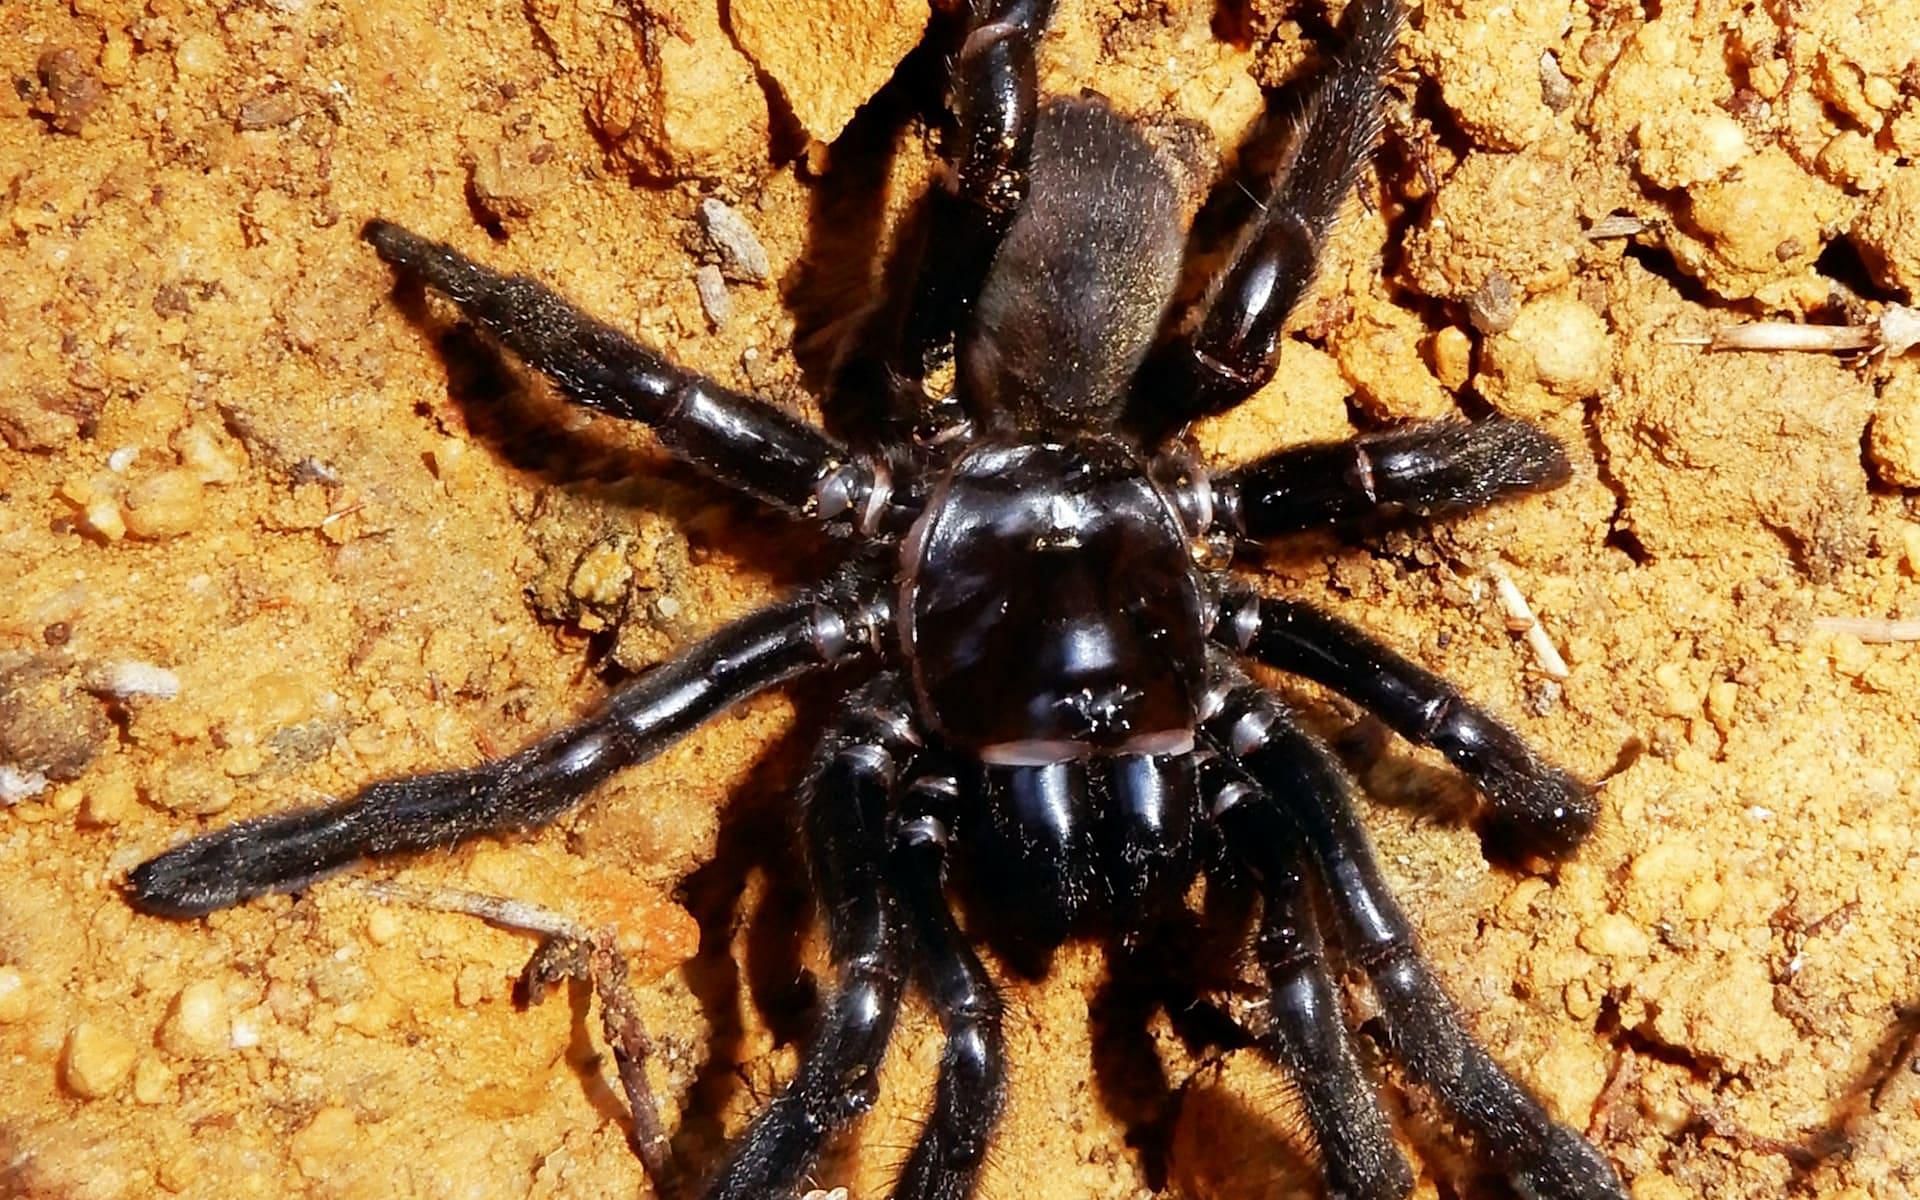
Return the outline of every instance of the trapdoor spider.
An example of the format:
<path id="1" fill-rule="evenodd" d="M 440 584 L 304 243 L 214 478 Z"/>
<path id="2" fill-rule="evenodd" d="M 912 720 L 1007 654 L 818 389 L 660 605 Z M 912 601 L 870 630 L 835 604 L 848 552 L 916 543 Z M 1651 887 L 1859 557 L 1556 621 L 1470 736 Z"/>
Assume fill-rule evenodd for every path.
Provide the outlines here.
<path id="1" fill-rule="evenodd" d="M 980 1172 L 1005 1092 L 1000 1001 L 945 898 L 948 856 L 988 877 L 1033 940 L 1052 946 L 1096 920 L 1134 930 L 1181 905 L 1195 875 L 1231 858 L 1257 882 L 1265 905 L 1256 952 L 1271 989 L 1271 1047 L 1300 1087 L 1334 1194 L 1376 1200 L 1405 1195 L 1412 1179 L 1341 1017 L 1310 889 L 1322 892 L 1346 957 L 1370 978 L 1394 1056 L 1472 1136 L 1484 1158 L 1527 1197 L 1623 1197 L 1612 1167 L 1476 1046 L 1419 954 L 1354 813 L 1351 782 L 1284 704 L 1241 672 L 1244 657 L 1317 681 L 1365 706 L 1409 740 L 1439 749 L 1483 792 L 1491 819 L 1542 850 L 1568 851 L 1593 823 L 1591 793 L 1442 680 L 1312 605 L 1257 595 L 1193 553 L 1204 543 L 1258 541 L 1383 510 L 1454 511 L 1563 482 L 1570 465 L 1555 440 L 1516 420 L 1436 424 L 1281 452 L 1210 480 L 1177 445 L 1189 421 L 1234 406 L 1273 376 L 1279 336 L 1379 130 L 1382 82 L 1403 16 L 1398 0 L 1354 0 L 1341 49 L 1295 124 L 1293 152 L 1218 277 L 1189 310 L 1171 315 L 1184 238 L 1171 171 L 1142 135 L 1097 99 L 1039 100 L 1034 55 L 1051 14 L 1049 0 L 973 0 L 957 7 L 949 85 L 954 119 L 906 304 L 876 308 L 832 379 L 838 402 L 863 406 L 890 436 L 862 449 L 677 367 L 526 278 L 504 276 L 385 220 L 365 227 L 372 248 L 402 275 L 424 282 L 580 405 L 652 427 L 665 447 L 724 483 L 841 536 L 853 549 L 828 581 L 722 629 L 612 696 L 597 713 L 511 757 L 467 769 L 380 781 L 345 802 L 246 821 L 189 841 L 131 872 L 132 903 L 155 914 L 195 915 L 306 884 L 356 861 L 541 825 L 740 699 L 806 672 L 839 667 L 851 694 L 815 756 L 800 804 L 813 885 L 828 922 L 837 980 L 795 1078 L 734 1146 L 705 1195 L 730 1200 L 791 1194 L 830 1135 L 868 1108 L 906 980 L 917 978 L 947 1033 L 934 1100 L 893 1193 L 912 1200 L 969 1196 Z M 922 380 L 948 343 L 957 357 L 953 403 L 930 405 Z"/>

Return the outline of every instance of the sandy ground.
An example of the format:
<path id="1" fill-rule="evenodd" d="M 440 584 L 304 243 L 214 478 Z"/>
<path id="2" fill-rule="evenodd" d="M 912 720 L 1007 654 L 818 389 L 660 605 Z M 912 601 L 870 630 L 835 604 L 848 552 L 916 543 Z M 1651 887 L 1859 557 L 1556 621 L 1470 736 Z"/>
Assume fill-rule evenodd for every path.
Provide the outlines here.
<path id="1" fill-rule="evenodd" d="M 468 919 L 380 903 L 349 881 L 184 924 L 135 916 L 115 888 L 125 868 L 189 831 L 515 748 L 592 705 L 605 683 L 819 571 L 823 547 L 663 461 L 644 436 L 579 419 L 480 351 L 437 307 L 399 296 L 356 230 L 381 214 L 548 281 L 696 368 L 801 410 L 895 214 L 926 178 L 931 144 L 895 94 L 846 127 L 917 39 L 927 13 L 907 0 L 635 4 L 286 1 L 228 6 L 0 5 L 0 697 L 0 1195 L 43 1197 L 646 1195 L 596 1029 L 563 995 L 518 1012 L 509 991 L 531 942 Z M 1200 434 L 1217 461 L 1410 417 L 1508 410 L 1557 430 L 1578 462 L 1570 487 L 1440 528 L 1294 541 L 1246 567 L 1267 589 L 1322 599 L 1460 681 L 1567 765 L 1606 784 L 1600 833 L 1564 865 L 1490 863 L 1451 775 L 1350 710 L 1296 688 L 1378 798 L 1368 821 L 1432 959 L 1486 1045 L 1618 1161 L 1636 1199 L 1920 1196 L 1920 722 L 1920 655 L 1885 621 L 1920 617 L 1919 358 L 1710 353 L 1693 341 L 1759 318 L 1866 322 L 1920 291 L 1920 7 L 1910 0 L 1758 6 L 1428 2 L 1406 41 L 1392 128 L 1316 296 L 1297 316 L 1278 384 Z M 620 781 L 553 830 L 370 871 L 512 895 L 622 930 L 683 1155 L 706 1166 L 792 1067 L 820 967 L 785 820 L 808 729 L 830 694 L 803 687 L 757 700 Z M 1014 1094 L 985 1197 L 1316 1196 L 1310 1145 L 1286 1082 L 1254 1052 L 1207 1045 L 1108 980 L 1099 948 L 1070 946 L 1047 981 L 1010 988 Z M 1095 86 L 1123 108 L 1229 154 L 1262 108 L 1260 89 L 1311 76 L 1326 17 L 1270 1 L 1072 0 L 1046 50 L 1049 90 Z M 882 1102 L 818 1176 L 878 1196 L 926 1101 L 938 1032 L 917 1004 L 904 1020 Z M 1497 1196 L 1393 1079 L 1424 1196 Z M 1570 669 L 1553 679 L 1498 604 L 1488 565 L 1509 574 Z M 698 213 L 702 199 L 727 203 L 765 244 L 767 269 L 719 254 Z"/>

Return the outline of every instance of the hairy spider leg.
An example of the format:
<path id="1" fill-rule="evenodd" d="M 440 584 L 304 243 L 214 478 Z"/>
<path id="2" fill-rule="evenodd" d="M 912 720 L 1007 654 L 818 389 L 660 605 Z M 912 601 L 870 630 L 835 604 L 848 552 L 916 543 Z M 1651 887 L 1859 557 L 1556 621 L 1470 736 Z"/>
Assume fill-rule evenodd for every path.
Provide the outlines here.
<path id="1" fill-rule="evenodd" d="M 889 856 L 888 809 L 897 782 L 917 749 L 897 676 L 880 675 L 847 698 L 847 714 L 822 742 L 802 803 L 803 824 L 815 894 L 826 919 L 837 983 L 803 1052 L 797 1074 L 739 1138 L 706 1193 L 707 1200 L 759 1200 L 791 1193 L 813 1165 L 827 1137 L 873 1107 L 878 1094 L 878 1071 L 893 1028 L 910 961 L 910 936 L 902 907 L 886 879 Z"/>
<path id="2" fill-rule="evenodd" d="M 1328 751 L 1301 728 L 1281 701 L 1250 682 L 1237 668 L 1220 664 L 1227 691 L 1219 710 L 1204 723 L 1208 735 L 1229 749 L 1287 820 L 1268 819 L 1264 828 L 1247 832 L 1263 839 L 1290 839 L 1303 849 L 1331 903 L 1347 955 L 1369 976 L 1395 1057 L 1475 1137 L 1481 1150 L 1524 1196 L 1541 1200 L 1625 1200 L 1626 1193 L 1612 1167 L 1574 1130 L 1553 1120 L 1527 1088 L 1501 1069 L 1469 1035 L 1457 1011 L 1419 955 L 1410 926 L 1388 888 L 1351 801 L 1352 784 Z"/>
<path id="3" fill-rule="evenodd" d="M 831 512 L 822 511 L 822 484 L 851 458 L 847 450 L 820 430 L 771 406 L 683 369 L 619 331 L 583 313 L 545 285 L 526 277 L 505 275 L 477 263 L 447 245 L 414 234 L 389 221 L 369 221 L 363 234 L 384 261 L 446 296 L 473 322 L 530 366 L 549 377 L 570 399 L 591 409 L 651 427 L 667 450 L 722 482 L 792 514 L 827 518 L 856 515 L 864 506 L 865 494 L 848 498 Z M 855 486 L 870 493 L 874 482 L 869 473 Z"/>
<path id="4" fill-rule="evenodd" d="M 893 1200 L 964 1200 L 972 1194 L 1005 1101 L 1006 1081 L 1001 999 L 985 969 L 956 923 L 943 889 L 946 855 L 950 840 L 948 818 L 957 808 L 959 781 L 951 775 L 926 775 L 915 781 L 901 803 L 893 850 L 893 876 L 914 930 L 921 984 L 943 1026 L 945 1041 L 936 1082 L 934 1105 L 896 1182 Z"/>
<path id="5" fill-rule="evenodd" d="M 1219 476 L 1212 481 L 1217 527 L 1236 536 L 1262 540 L 1380 513 L 1410 512 L 1423 516 L 1477 509 L 1504 497 L 1558 487 L 1571 477 L 1571 466 L 1559 441 L 1527 422 L 1497 417 L 1476 422 L 1440 421 L 1337 442 L 1311 444 L 1284 449 Z"/>
<path id="6" fill-rule="evenodd" d="M 1265 905 L 1255 950 L 1271 995 L 1268 1048 L 1300 1090 L 1321 1153 L 1330 1193 L 1346 1200 L 1399 1200 L 1413 1189 L 1412 1173 L 1396 1146 L 1374 1082 L 1359 1059 L 1339 1005 L 1307 887 L 1299 836 L 1275 803 L 1229 755 L 1217 752 L 1208 755 L 1200 771 L 1207 811 L 1227 843 L 1257 880 Z"/>
<path id="7" fill-rule="evenodd" d="M 479 835 L 529 829 L 550 822 L 615 772 L 650 758 L 714 715 L 785 679 L 870 653 L 887 619 L 870 594 L 845 586 L 814 591 L 735 621 L 617 692 L 593 715 L 511 756 L 470 768 L 378 781 L 347 801 L 253 818 L 193 839 L 134 868 L 126 881 L 130 902 L 144 911 L 174 917 L 199 916 L 271 892 L 297 890 L 360 859 L 446 847 Z"/>
<path id="8" fill-rule="evenodd" d="M 1405 14 L 1402 0 L 1357 0 L 1345 10 L 1345 43 L 1295 119 L 1295 135 L 1281 176 L 1237 241 L 1230 262 L 1167 340 L 1144 363 L 1132 391 L 1127 423 L 1147 446 L 1156 445 L 1200 417 L 1228 410 L 1256 392 L 1274 373 L 1283 323 L 1312 283 L 1325 242 L 1381 129 L 1384 80 Z"/>
<path id="9" fill-rule="evenodd" d="M 832 395 L 869 407 L 883 437 L 898 441 L 911 431 L 929 400 L 921 386 L 931 357 L 949 346 L 974 302 L 1004 236 L 1026 195 L 1037 100 L 1036 48 L 1053 14 L 1054 0 L 965 0 L 958 30 L 958 50 L 948 55 L 947 95 L 955 126 L 943 145 L 945 171 L 928 193 L 916 241 L 904 251 L 911 293 L 905 304 L 880 302 L 870 309 L 862 330 L 835 368 Z"/>
<path id="10" fill-rule="evenodd" d="M 1517 733 L 1471 701 L 1446 679 L 1420 667 L 1362 630 L 1303 602 L 1259 596 L 1240 586 L 1229 590 L 1214 630 L 1215 639 L 1276 668 L 1330 687 L 1379 717 L 1400 736 L 1416 744 L 1436 748 L 1477 787 L 1487 801 L 1493 833 L 1516 846 L 1561 856 L 1572 851 L 1590 831 L 1598 814 L 1594 792 L 1575 776 L 1543 760 Z"/>

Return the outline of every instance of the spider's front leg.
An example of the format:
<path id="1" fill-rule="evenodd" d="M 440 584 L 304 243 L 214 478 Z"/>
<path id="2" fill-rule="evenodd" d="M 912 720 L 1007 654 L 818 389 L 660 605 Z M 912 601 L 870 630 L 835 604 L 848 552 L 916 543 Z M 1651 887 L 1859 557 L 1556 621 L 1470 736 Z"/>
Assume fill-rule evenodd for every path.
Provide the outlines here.
<path id="1" fill-rule="evenodd" d="M 1152 445 L 1205 415 L 1226 411 L 1253 394 L 1273 376 L 1283 323 L 1313 281 L 1321 251 L 1382 126 L 1383 81 L 1405 14 L 1402 0 L 1356 0 L 1347 6 L 1344 30 L 1347 39 L 1300 114 L 1284 175 L 1261 201 L 1258 215 L 1242 232 L 1228 265 L 1170 339 L 1148 358 L 1135 380 L 1126 423 Z"/>
<path id="2" fill-rule="evenodd" d="M 1226 698 L 1205 724 L 1206 734 L 1229 749 L 1273 803 L 1249 812 L 1270 814 L 1255 827 L 1241 829 L 1241 839 L 1289 840 L 1303 848 L 1330 900 L 1348 956 L 1365 971 L 1373 987 L 1394 1053 L 1416 1080 L 1431 1091 L 1450 1114 L 1470 1130 L 1489 1159 L 1524 1196 L 1546 1200 L 1625 1200 L 1626 1193 L 1613 1169 L 1593 1146 L 1572 1129 L 1554 1121 L 1527 1088 L 1500 1068 L 1468 1034 L 1455 1007 L 1419 955 L 1410 926 L 1388 888 L 1351 802 L 1352 784 L 1324 748 L 1296 724 L 1285 706 L 1230 667 L 1223 667 Z M 1243 853 L 1261 854 L 1261 846 L 1243 841 Z"/>
<path id="3" fill-rule="evenodd" d="M 1476 422 L 1440 421 L 1336 442 L 1311 444 L 1282 450 L 1219 476 L 1211 485 L 1220 531 L 1259 541 L 1380 513 L 1444 514 L 1480 508 L 1507 496 L 1555 488 L 1570 479 L 1571 467 L 1563 447 L 1551 435 L 1523 421 L 1495 417 Z"/>
<path id="4" fill-rule="evenodd" d="M 191 840 L 134 868 L 126 882 L 130 901 L 144 911 L 169 916 L 197 916 L 271 892 L 295 890 L 362 859 L 447 846 L 483 834 L 529 829 L 551 821 L 616 771 L 644 761 L 719 712 L 789 677 L 869 653 L 891 624 L 881 588 L 849 584 L 822 589 L 743 618 L 647 673 L 612 697 L 598 713 L 507 758 L 465 769 L 397 778 L 374 783 L 349 801 L 255 818 Z"/>
<path id="5" fill-rule="evenodd" d="M 927 399 L 921 386 L 930 358 L 955 336 L 1025 195 L 1038 96 L 1036 51 L 1052 15 L 1055 0 L 962 0 L 957 49 L 948 56 L 950 74 L 947 87 L 955 125 L 944 147 L 945 173 L 928 194 L 917 242 L 906 251 L 911 292 L 905 303 L 876 303 L 834 373 L 833 394 L 874 421 L 880 436 L 897 440 L 911 430 Z"/>
<path id="6" fill-rule="evenodd" d="M 391 222 L 374 220 L 363 233 L 383 260 L 445 295 L 488 334 L 554 382 L 570 399 L 598 411 L 651 426 L 667 450 L 713 477 L 790 513 L 844 523 L 871 535 L 883 521 L 888 485 L 881 468 L 857 459 L 825 433 L 761 401 L 737 393 L 679 367 L 615 329 L 583 313 L 543 284 L 522 276 L 507 276 L 473 261 L 446 244 L 420 237 Z"/>
<path id="7" fill-rule="evenodd" d="M 1233 588 L 1224 599 L 1214 638 L 1268 665 L 1328 686 L 1381 718 L 1394 731 L 1415 744 L 1437 748 L 1478 787 L 1491 809 L 1493 832 L 1512 845 L 1559 855 L 1573 851 L 1590 831 L 1598 813 L 1593 792 L 1583 782 L 1538 756 L 1516 732 L 1471 702 L 1451 683 L 1415 664 L 1356 627 L 1301 602 L 1262 597 L 1244 588 Z"/>

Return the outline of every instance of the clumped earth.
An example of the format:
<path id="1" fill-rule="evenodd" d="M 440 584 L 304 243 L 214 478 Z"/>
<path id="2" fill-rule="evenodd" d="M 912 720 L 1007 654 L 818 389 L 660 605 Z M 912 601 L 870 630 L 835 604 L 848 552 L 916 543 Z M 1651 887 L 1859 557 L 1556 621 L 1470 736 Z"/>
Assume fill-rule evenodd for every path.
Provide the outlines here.
<path id="1" fill-rule="evenodd" d="M 933 152 L 911 111 L 932 64 L 908 55 L 928 17 L 916 0 L 191 4 L 4 5 L 0 16 L 0 720 L 0 1193 L 29 1197 L 645 1195 L 595 1021 L 562 995 L 518 1012 L 510 987 L 532 944 L 469 919 L 383 902 L 348 880 L 184 924 L 134 915 L 115 887 L 125 868 L 190 831 L 515 748 L 583 710 L 615 679 L 817 572 L 826 548 L 668 464 L 644 435 L 572 414 L 380 267 L 356 230 L 380 214 L 546 280 L 697 369 L 801 411 Z M 1571 486 L 1439 528 L 1298 540 L 1246 565 L 1263 588 L 1323 599 L 1466 685 L 1560 760 L 1606 785 L 1599 834 L 1565 864 L 1490 862 L 1450 774 L 1343 706 L 1295 689 L 1376 796 L 1369 822 L 1432 959 L 1483 1041 L 1619 1162 L 1636 1199 L 1920 1194 L 1920 654 L 1909 640 L 1920 594 L 1920 358 L 1713 353 L 1696 344 L 1719 327 L 1759 320 L 1860 323 L 1920 295 L 1920 3 L 1689 4 L 1429 1 L 1414 16 L 1385 147 L 1288 342 L 1278 382 L 1198 435 L 1216 462 L 1403 419 L 1508 411 L 1556 430 L 1577 459 Z M 707 1165 L 792 1068 L 823 962 L 803 904 L 787 803 L 825 695 L 804 687 L 755 701 L 615 784 L 555 829 L 368 871 L 516 897 L 618 930 L 660 1052 L 654 1073 L 689 1163 Z M 1287 1082 L 1253 1050 L 1208 1047 L 1110 982 L 1098 947 L 1068 946 L 1046 982 L 1009 985 L 1014 1091 L 985 1195 L 1226 1199 L 1317 1194 L 1311 1149 Z M 1328 40 L 1326 12 L 1276 1 L 1068 0 L 1045 50 L 1049 91 L 1091 87 L 1212 156 L 1233 153 L 1276 88 L 1310 77 Z M 880 1196 L 927 1100 L 938 1030 L 919 1006 L 905 1017 L 881 1106 L 819 1171 L 820 1183 Z M 1418 1095 L 1391 1088 L 1428 1196 L 1493 1196 Z M 1561 680 L 1508 622 L 1489 569 L 1509 576 L 1568 665 Z M 1219 1009 L 1257 1020 L 1257 992 L 1227 990 Z"/>

